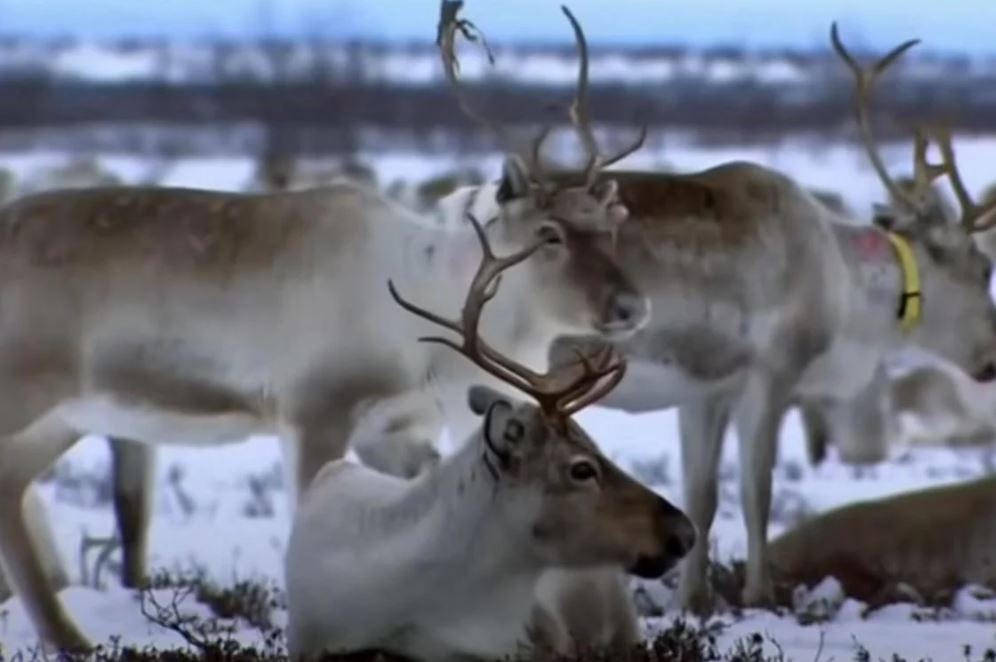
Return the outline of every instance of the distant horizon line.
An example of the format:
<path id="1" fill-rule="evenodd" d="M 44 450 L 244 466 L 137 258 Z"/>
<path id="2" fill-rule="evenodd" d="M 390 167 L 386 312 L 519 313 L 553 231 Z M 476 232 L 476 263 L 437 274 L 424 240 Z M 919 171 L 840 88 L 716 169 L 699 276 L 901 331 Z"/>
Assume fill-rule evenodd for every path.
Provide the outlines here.
<path id="1" fill-rule="evenodd" d="M 156 34 L 145 31 L 132 33 L 122 32 L 115 34 L 82 34 L 78 32 L 9 32 L 0 27 L 0 41 L 68 42 L 106 44 L 125 42 L 221 43 L 314 42 L 326 44 L 364 43 L 381 46 L 392 45 L 403 47 L 419 46 L 431 48 L 435 40 L 419 37 L 356 35 L 339 35 L 277 34 L 246 31 L 239 35 L 224 32 L 193 34 Z M 833 54 L 829 45 L 804 45 L 796 43 L 778 43 L 762 44 L 719 40 L 709 43 L 686 42 L 666 40 L 651 41 L 635 38 L 630 40 L 601 39 L 589 42 L 589 49 L 596 51 L 674 50 L 700 52 L 735 50 L 748 54 L 767 54 L 780 52 L 790 54 Z M 969 52 L 941 47 L 931 47 L 923 42 L 907 57 L 913 61 L 922 57 L 952 59 L 996 59 L 996 50 Z M 530 48 L 548 50 L 560 50 L 573 49 L 573 43 L 558 39 L 527 37 L 514 39 L 497 40 L 489 39 L 491 48 Z M 869 55 L 879 51 L 866 45 L 851 48 L 856 55 Z"/>

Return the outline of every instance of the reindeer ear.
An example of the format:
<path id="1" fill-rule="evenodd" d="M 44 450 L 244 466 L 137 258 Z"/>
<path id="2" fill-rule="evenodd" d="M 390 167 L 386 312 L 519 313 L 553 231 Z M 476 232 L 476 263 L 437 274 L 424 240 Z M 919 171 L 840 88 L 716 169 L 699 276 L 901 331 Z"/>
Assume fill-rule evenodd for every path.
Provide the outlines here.
<path id="1" fill-rule="evenodd" d="M 502 176 L 496 196 L 496 201 L 500 204 L 510 200 L 525 197 L 529 191 L 529 179 L 527 167 L 520 157 L 511 154 L 505 159 L 502 169 Z"/>
<path id="2" fill-rule="evenodd" d="M 592 188 L 592 193 L 604 207 L 614 202 L 618 195 L 618 184 L 616 180 L 612 179 L 608 179 L 596 183 Z"/>
<path id="3" fill-rule="evenodd" d="M 887 231 L 893 231 L 897 224 L 897 213 L 891 206 L 880 203 L 874 203 L 872 211 L 872 220 L 873 224 Z"/>
<path id="4" fill-rule="evenodd" d="M 592 195 L 596 197 L 601 207 L 605 209 L 606 216 L 611 227 L 615 227 L 625 221 L 629 216 L 629 210 L 618 198 L 618 183 L 613 178 L 596 183 L 591 192 Z"/>
<path id="5" fill-rule="evenodd" d="M 473 413 L 480 416 L 485 414 L 489 410 L 493 404 L 500 402 L 511 408 L 513 404 L 505 395 L 490 387 L 482 385 L 471 385 L 468 390 L 468 405 Z"/>

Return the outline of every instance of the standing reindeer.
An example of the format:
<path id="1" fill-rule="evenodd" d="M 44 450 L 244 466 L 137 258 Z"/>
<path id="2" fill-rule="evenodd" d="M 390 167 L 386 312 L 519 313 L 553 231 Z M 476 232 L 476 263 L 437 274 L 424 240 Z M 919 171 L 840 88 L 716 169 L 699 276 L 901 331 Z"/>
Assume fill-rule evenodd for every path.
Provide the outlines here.
<path id="1" fill-rule="evenodd" d="M 986 410 L 990 398 L 988 385 L 971 378 L 956 366 L 934 355 L 897 375 L 880 366 L 871 382 L 853 397 L 798 402 L 809 462 L 816 467 L 825 461 L 829 444 L 837 446 L 839 460 L 849 464 L 873 464 L 885 460 L 891 446 L 921 443 L 976 443 L 993 438 L 993 414 Z M 952 224 L 958 219 L 956 210 L 938 186 L 923 189 L 926 216 Z M 983 229 L 971 235 L 979 251 L 991 260 L 996 253 L 991 247 L 996 210 L 981 215 L 976 223 Z M 903 202 L 892 194 L 889 206 L 877 206 L 873 222 L 889 229 L 897 210 L 903 209 Z M 897 188 L 909 195 L 917 195 L 918 185 L 914 178 L 904 177 L 896 180 Z M 983 205 L 987 208 L 996 203 L 996 187 L 991 187 L 983 193 Z"/>
<path id="2" fill-rule="evenodd" d="M 902 205 L 889 227 L 861 226 L 840 217 L 787 177 L 757 165 L 737 161 L 692 174 L 612 171 L 631 218 L 614 239 L 616 255 L 632 277 L 651 295 L 655 319 L 635 337 L 615 344 L 630 360 L 625 381 L 600 404 L 632 412 L 678 406 L 686 510 L 699 532 L 698 542 L 683 566 L 679 590 L 681 604 L 702 612 L 712 606 L 706 579 L 708 535 L 717 507 L 717 468 L 724 431 L 732 418 L 739 440 L 741 490 L 749 540 L 743 601 L 753 606 L 771 601 L 766 545 L 772 474 L 780 420 L 793 402 L 852 397 L 868 385 L 884 356 L 912 344 L 941 356 L 978 378 L 993 376 L 996 357 L 996 310 L 988 292 L 991 265 L 973 244 L 972 235 L 986 227 L 978 222 L 993 206 L 977 207 L 960 182 L 949 134 L 935 134 L 943 157 L 942 165 L 927 163 L 927 137 L 918 134 L 916 145 L 917 196 L 904 193 L 889 177 L 874 146 L 867 109 L 875 79 L 916 41 L 902 44 L 870 70 L 861 69 L 842 46 L 834 25 L 831 41 L 858 81 L 855 108 L 862 139 L 877 174 Z M 921 194 L 941 174 L 948 175 L 962 205 L 962 217 L 957 225 L 935 216 Z M 550 350 L 553 364 L 571 359 L 578 340 L 564 338 Z"/>
<path id="3" fill-rule="evenodd" d="M 346 184 L 308 191 L 253 195 L 189 189 L 136 187 L 54 191 L 21 198 L 0 211 L 0 300 L 5 305 L 0 337 L 0 370 L 5 396 L 0 412 L 0 552 L 5 570 L 43 640 L 64 649 L 85 649 L 90 645 L 51 590 L 44 561 L 58 555 L 45 540 L 31 534 L 20 504 L 33 479 L 88 431 L 147 444 L 218 444 L 235 442 L 257 433 L 279 434 L 283 440 L 292 500 L 325 462 L 342 456 L 350 438 L 354 408 L 426 388 L 430 377 L 448 411 L 456 409 L 451 395 L 479 378 L 479 373 L 443 351 L 409 342 L 421 335 L 426 323 L 401 316 L 383 290 L 384 278 L 393 276 L 439 309 L 451 310 L 475 270 L 476 230 L 452 219 L 470 212 L 488 220 L 485 231 L 497 250 L 534 249 L 532 258 L 509 274 L 482 323 L 500 351 L 527 365 L 543 365 L 551 339 L 565 333 L 622 337 L 639 329 L 649 318 L 648 302 L 600 245 L 600 237 L 615 232 L 627 216 L 610 181 L 594 184 L 595 166 L 579 184 L 556 184 L 515 156 L 506 159 L 501 181 L 453 193 L 427 217 L 418 216 L 365 187 Z"/>
<path id="4" fill-rule="evenodd" d="M 659 577 L 688 551 L 696 539 L 692 525 L 679 510 L 626 474 L 605 457 L 571 416 L 615 386 L 625 371 L 625 362 L 609 350 L 597 358 L 582 357 L 581 374 L 572 376 L 569 369 L 542 375 L 502 354 L 483 339 L 478 329 L 485 304 L 495 295 L 501 273 L 536 249 L 531 247 L 505 258 L 497 258 L 480 230 L 484 259 L 469 288 L 459 321 L 451 321 L 403 300 L 392 285 L 391 294 L 404 309 L 460 335 L 461 342 L 435 336 L 423 340 L 451 347 L 502 382 L 531 396 L 537 404 L 520 403 L 484 386 L 468 389 L 468 408 L 484 422 L 458 452 L 411 481 L 394 477 L 342 459 L 327 464 L 303 495 L 288 544 L 285 573 L 288 596 L 288 649 L 292 660 L 332 653 L 377 649 L 419 660 L 495 660 L 520 653 L 521 646 L 551 648 L 550 654 L 568 654 L 572 649 L 569 638 L 536 600 L 538 582 L 545 569 L 560 567 L 622 566 L 642 577 Z"/>

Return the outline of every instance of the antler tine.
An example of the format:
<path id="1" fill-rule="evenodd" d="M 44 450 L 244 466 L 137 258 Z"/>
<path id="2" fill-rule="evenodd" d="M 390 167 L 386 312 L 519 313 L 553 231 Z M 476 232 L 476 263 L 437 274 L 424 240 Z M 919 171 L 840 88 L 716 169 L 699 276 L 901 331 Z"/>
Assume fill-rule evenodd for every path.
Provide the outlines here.
<path id="1" fill-rule="evenodd" d="M 482 369 L 536 399 L 542 411 L 548 416 L 564 418 L 595 400 L 612 388 L 621 380 L 625 364 L 621 357 L 609 346 L 596 367 L 587 357 L 581 356 L 583 373 L 563 387 L 556 386 L 556 374 L 541 374 L 514 360 L 501 354 L 479 336 L 479 325 L 484 306 L 496 295 L 501 275 L 506 270 L 528 258 L 544 244 L 538 241 L 509 256 L 497 258 L 480 223 L 472 214 L 467 214 L 480 242 L 483 257 L 466 295 L 459 322 L 444 318 L 404 299 L 398 292 L 392 280 L 388 280 L 388 288 L 393 299 L 404 309 L 436 325 L 457 333 L 461 338 L 461 342 L 438 336 L 421 337 L 419 341 L 445 345 L 465 356 Z M 605 383 L 600 383 L 607 377 L 611 378 Z"/>
<path id="2" fill-rule="evenodd" d="M 528 258 L 543 245 L 542 241 L 537 241 L 511 255 L 499 258 L 495 255 L 480 222 L 471 214 L 467 215 L 479 240 L 482 252 L 482 260 L 467 292 L 459 322 L 446 319 L 406 300 L 398 293 L 393 281 L 389 280 L 388 285 L 392 298 L 406 310 L 437 325 L 461 335 L 462 343 L 436 336 L 421 337 L 419 341 L 445 345 L 459 352 L 483 369 L 520 390 L 532 395 L 538 393 L 537 386 L 542 380 L 542 376 L 522 364 L 502 355 L 480 338 L 478 328 L 484 305 L 495 296 L 499 279 L 503 272 Z"/>
<path id="3" fill-rule="evenodd" d="M 642 147 L 648 134 L 648 125 L 646 123 L 642 124 L 640 133 L 635 141 L 611 157 L 603 159 L 600 164 L 600 169 L 610 166 L 624 159 Z"/>
<path id="4" fill-rule="evenodd" d="M 607 368 L 611 366 L 611 359 L 616 356 L 610 345 L 604 345 L 594 361 L 577 348 L 572 348 L 578 359 L 581 370 L 581 374 L 574 378 L 559 389 L 556 398 L 558 404 L 566 403 L 581 395 L 597 381 Z"/>
<path id="5" fill-rule="evenodd" d="M 544 125 L 536 138 L 532 141 L 530 153 L 530 160 L 529 171 L 533 180 L 537 182 L 542 181 L 545 175 L 545 168 L 542 162 L 542 156 L 541 154 L 542 146 L 552 129 L 551 125 Z"/>
<path id="6" fill-rule="evenodd" d="M 932 185 L 934 180 L 946 173 L 942 165 L 933 164 L 929 162 L 927 154 L 929 146 L 929 138 L 922 128 L 914 128 L 915 141 L 914 150 L 914 180 L 916 187 L 916 191 L 925 193 Z"/>
<path id="7" fill-rule="evenodd" d="M 568 7 L 562 5 L 561 9 L 571 24 L 574 34 L 579 56 L 579 65 L 578 78 L 575 96 L 569 108 L 569 116 L 583 143 L 587 156 L 587 160 L 584 171 L 586 186 L 592 185 L 599 166 L 599 148 L 592 128 L 588 111 L 589 64 L 586 38 L 580 25 Z"/>
<path id="8" fill-rule="evenodd" d="M 566 417 L 571 415 L 597 401 L 616 387 L 625 375 L 627 364 L 624 358 L 620 355 L 616 355 L 616 359 L 609 367 L 591 374 L 591 378 L 587 380 L 586 390 L 575 399 L 563 400 L 559 407 L 561 414 Z"/>
<path id="9" fill-rule="evenodd" d="M 491 64 L 494 65 L 494 56 L 482 31 L 470 20 L 457 17 L 465 0 L 441 0 L 439 22 L 437 28 L 437 45 L 439 49 L 445 75 L 456 96 L 460 108 L 471 119 L 480 123 L 496 133 L 501 141 L 507 141 L 507 134 L 506 130 L 472 107 L 466 97 L 457 74 L 459 63 L 456 53 L 456 37 L 458 32 L 470 42 L 480 42 Z"/>
<path id="10" fill-rule="evenodd" d="M 978 232 L 993 226 L 996 222 L 996 218 L 990 219 L 984 223 L 976 225 L 976 221 L 996 209 L 996 200 L 982 205 L 977 204 L 969 193 L 959 170 L 953 148 L 951 132 L 946 128 L 933 128 L 932 133 L 941 154 L 942 164 L 934 167 L 947 174 L 953 190 L 958 200 L 962 213 L 960 223 L 968 233 Z"/>
<path id="11" fill-rule="evenodd" d="M 888 173 L 874 143 L 868 111 L 874 86 L 882 74 L 902 55 L 908 50 L 919 43 L 920 39 L 913 39 L 902 43 L 876 62 L 871 68 L 861 67 L 847 50 L 840 40 L 836 22 L 831 26 L 831 41 L 834 49 L 851 71 L 855 79 L 854 113 L 859 126 L 862 140 L 874 170 L 893 198 L 905 205 L 912 211 L 920 210 L 921 204 L 915 195 L 910 194 L 897 184 Z"/>
<path id="12" fill-rule="evenodd" d="M 641 147 L 646 140 L 648 129 L 646 123 L 642 124 L 640 133 L 635 141 L 611 157 L 600 156 L 600 149 L 592 127 L 588 109 L 589 65 L 587 42 L 582 27 L 567 6 L 561 6 L 561 10 L 566 16 L 571 24 L 579 54 L 579 69 L 576 93 L 569 109 L 569 116 L 583 143 L 587 156 L 587 160 L 584 170 L 585 184 L 589 187 L 594 184 L 599 171 L 627 157 Z"/>

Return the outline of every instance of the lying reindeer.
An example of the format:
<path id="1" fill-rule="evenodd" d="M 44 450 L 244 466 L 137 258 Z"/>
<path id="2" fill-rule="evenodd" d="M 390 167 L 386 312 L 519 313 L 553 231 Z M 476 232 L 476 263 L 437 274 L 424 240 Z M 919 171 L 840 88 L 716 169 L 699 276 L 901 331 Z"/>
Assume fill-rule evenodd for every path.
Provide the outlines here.
<path id="1" fill-rule="evenodd" d="M 570 417 L 612 388 L 624 374 L 625 362 L 606 351 L 597 359 L 582 358 L 582 374 L 571 377 L 569 369 L 542 375 L 505 356 L 481 338 L 478 329 L 484 306 L 495 294 L 500 273 L 522 259 L 521 254 L 497 259 L 480 229 L 484 260 L 470 287 L 459 321 L 450 321 L 405 301 L 390 284 L 393 298 L 408 311 L 460 335 L 461 342 L 435 336 L 423 340 L 449 346 L 498 379 L 534 398 L 537 404 L 521 403 L 482 385 L 468 389 L 468 408 L 484 422 L 454 455 L 411 481 L 391 476 L 343 459 L 327 464 L 302 496 L 288 544 L 285 571 L 288 600 L 288 650 L 292 660 L 332 653 L 377 649 L 424 661 L 495 660 L 537 648 L 553 648 L 532 653 L 571 654 L 571 640 L 536 598 L 542 572 L 557 567 L 623 566 L 641 577 L 658 577 L 682 558 L 695 541 L 694 527 L 680 511 L 622 471 L 606 457 Z"/>
<path id="2" fill-rule="evenodd" d="M 866 106 L 876 78 L 914 42 L 907 42 L 884 57 L 872 71 L 861 70 L 841 44 L 834 25 L 832 44 L 857 77 L 856 111 L 862 139 L 877 175 L 902 204 L 890 229 L 847 222 L 790 179 L 768 168 L 737 161 L 692 174 L 612 171 L 631 218 L 611 240 L 621 264 L 651 297 L 655 319 L 635 337 L 614 344 L 630 361 L 625 381 L 600 404 L 634 413 L 678 406 L 686 510 L 701 535 L 683 567 L 678 594 L 683 605 L 703 612 L 712 606 L 706 579 L 708 535 L 717 507 L 717 469 L 724 432 L 732 417 L 739 439 L 741 493 L 749 543 L 743 601 L 751 606 L 771 602 L 772 587 L 767 568 L 766 535 L 779 424 L 786 409 L 797 402 L 854 397 L 868 387 L 884 357 L 913 344 L 941 356 L 981 380 L 996 375 L 996 308 L 988 292 L 991 264 L 973 245 L 972 235 L 988 227 L 978 222 L 996 205 L 976 206 L 961 183 L 948 134 L 934 135 L 944 157 L 942 166 L 927 162 L 927 137 L 918 134 L 915 151 L 917 196 L 898 190 L 875 150 Z M 940 174 L 948 175 L 962 205 L 961 222 L 953 225 L 933 214 L 921 195 Z M 564 338 L 551 349 L 552 364 L 573 360 L 577 339 Z"/>
<path id="3" fill-rule="evenodd" d="M 850 401 L 803 408 L 808 458 L 815 467 L 823 462 L 830 444 L 836 445 L 841 462 L 858 465 L 882 462 L 892 453 L 913 446 L 978 446 L 996 441 L 996 384 L 981 383 L 965 374 L 960 368 L 938 357 L 930 357 L 929 361 L 889 374 L 881 367 L 867 388 Z"/>
<path id="4" fill-rule="evenodd" d="M 598 242 L 601 233 L 609 234 L 627 217 L 611 183 L 555 185 L 517 157 L 508 158 L 500 181 L 454 193 L 425 219 L 362 186 L 346 184 L 308 191 L 253 195 L 178 188 L 121 187 L 49 192 L 21 198 L 0 211 L 0 298 L 5 308 L 0 336 L 0 382 L 5 396 L 0 411 L 0 551 L 5 571 L 43 640 L 64 649 L 87 649 L 90 644 L 61 605 L 46 576 L 47 559 L 59 558 L 45 537 L 34 536 L 21 504 L 32 480 L 88 431 L 145 444 L 237 442 L 253 434 L 279 434 L 283 440 L 292 500 L 326 461 L 343 456 L 351 433 L 351 413 L 356 406 L 431 386 L 453 394 L 479 378 L 478 371 L 435 349 L 408 342 L 422 334 L 424 323 L 407 319 L 377 293 L 386 274 L 443 308 L 451 309 L 474 270 L 475 230 L 447 219 L 471 211 L 490 220 L 485 231 L 500 250 L 533 249 L 533 257 L 507 276 L 484 325 L 502 351 L 529 365 L 545 365 L 548 344 L 561 333 L 629 334 L 648 320 L 648 304 Z"/>
<path id="5" fill-rule="evenodd" d="M 770 560 L 775 583 L 786 592 L 801 584 L 812 587 L 831 575 L 841 582 L 845 594 L 877 607 L 902 597 L 903 585 L 913 589 L 919 598 L 931 603 L 948 602 L 956 590 L 969 583 L 996 586 L 996 476 L 987 476 L 976 480 L 908 492 L 885 498 L 850 504 L 813 517 L 775 539 L 769 544 Z"/>

